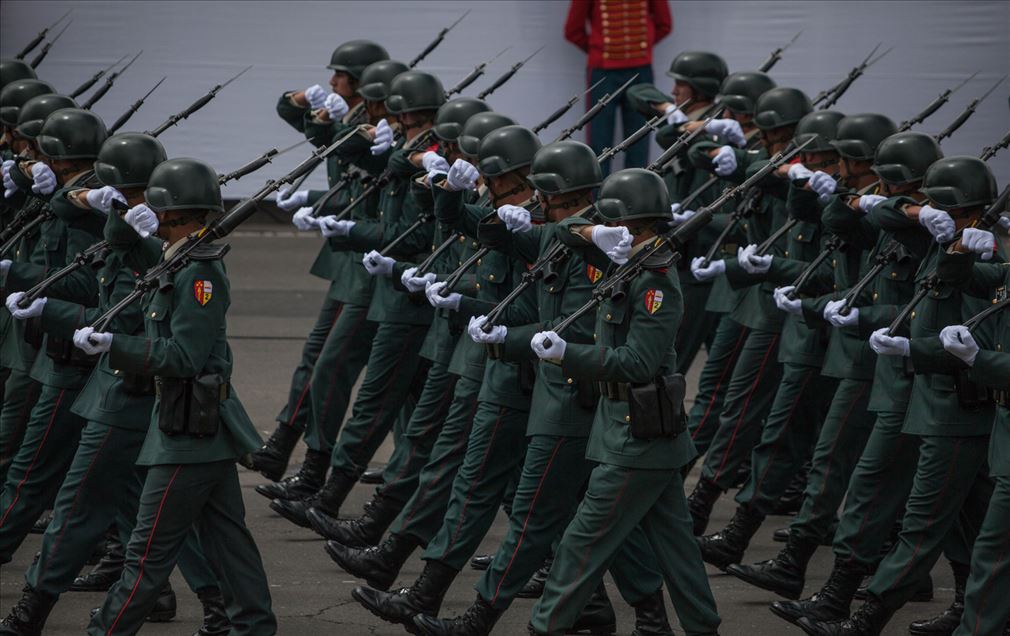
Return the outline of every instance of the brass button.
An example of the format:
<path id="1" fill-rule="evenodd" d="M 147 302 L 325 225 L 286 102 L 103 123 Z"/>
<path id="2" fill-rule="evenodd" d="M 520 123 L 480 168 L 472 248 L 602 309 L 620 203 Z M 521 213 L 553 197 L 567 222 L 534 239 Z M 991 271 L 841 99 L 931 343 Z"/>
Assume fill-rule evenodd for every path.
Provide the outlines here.
<path id="1" fill-rule="evenodd" d="M 477 259 L 476 264 L 477 266 L 481 266 L 482 264 L 482 259 Z"/>
<path id="2" fill-rule="evenodd" d="M 608 313 L 605 317 L 607 320 L 611 320 L 612 318 L 612 314 Z"/>
<path id="3" fill-rule="evenodd" d="M 630 423 L 631 419 L 630 415 L 626 416 L 625 417 L 625 422 L 626 422 Z"/>
<path id="4" fill-rule="evenodd" d="M 897 276 L 897 272 L 893 271 L 892 271 L 890 275 L 892 279 L 895 279 Z"/>
<path id="5" fill-rule="evenodd" d="M 152 312 L 151 315 L 152 319 L 153 318 L 157 317 L 157 312 Z"/>
<path id="6" fill-rule="evenodd" d="M 833 284 L 833 291 L 838 291 L 838 288 L 837 284 Z"/>
<path id="7" fill-rule="evenodd" d="M 789 256 L 789 252 L 787 249 L 784 253 L 784 257 L 788 258 Z"/>
<path id="8" fill-rule="evenodd" d="M 879 298 L 879 294 L 876 292 L 874 292 L 872 296 L 872 297 L 874 301 L 878 299 Z"/>
<path id="9" fill-rule="evenodd" d="M 476 285 L 476 289 L 479 290 L 480 290 L 480 285 L 478 282 Z"/>
<path id="10" fill-rule="evenodd" d="M 1002 346 L 1001 344 L 997 344 L 997 348 L 996 346 L 997 351 L 1002 351 Z"/>
<path id="11" fill-rule="evenodd" d="M 495 278 L 494 274 L 490 274 L 488 277 L 490 281 L 494 281 L 495 279 Z"/>
<path id="12" fill-rule="evenodd" d="M 100 278 L 100 283 L 103 284 L 106 282 L 105 276 Z"/>
<path id="13" fill-rule="evenodd" d="M 803 236 L 804 235 L 800 234 L 795 238 L 798 240 L 803 240 Z"/>
<path id="14" fill-rule="evenodd" d="M 594 342 L 597 338 L 597 334 L 595 332 L 593 335 Z"/>
<path id="15" fill-rule="evenodd" d="M 573 378 L 569 377 L 568 379 L 567 377 L 567 383 L 570 385 L 574 383 Z"/>
<path id="16" fill-rule="evenodd" d="M 837 261 L 836 259 L 832 259 L 832 266 L 833 268 L 837 266 Z"/>
<path id="17" fill-rule="evenodd" d="M 916 317 L 916 312 L 913 310 L 911 313 L 910 318 L 913 319 Z"/>
<path id="18" fill-rule="evenodd" d="M 120 370 L 116 369 L 115 371 L 114 369 L 114 375 L 118 375 L 120 374 Z"/>
<path id="19" fill-rule="evenodd" d="M 466 238 L 465 236 L 461 235 L 459 237 L 459 241 L 461 242 L 465 242 Z"/>

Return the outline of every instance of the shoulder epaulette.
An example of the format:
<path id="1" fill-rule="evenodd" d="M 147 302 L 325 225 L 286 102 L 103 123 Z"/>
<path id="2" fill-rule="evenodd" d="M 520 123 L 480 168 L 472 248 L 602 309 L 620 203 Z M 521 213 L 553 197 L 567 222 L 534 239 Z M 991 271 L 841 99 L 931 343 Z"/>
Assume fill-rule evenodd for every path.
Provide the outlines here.
<path id="1" fill-rule="evenodd" d="M 210 242 L 212 243 L 203 243 L 191 250 L 188 254 L 189 258 L 194 261 L 212 261 L 222 259 L 226 253 L 230 250 L 230 244 L 221 244 Z"/>

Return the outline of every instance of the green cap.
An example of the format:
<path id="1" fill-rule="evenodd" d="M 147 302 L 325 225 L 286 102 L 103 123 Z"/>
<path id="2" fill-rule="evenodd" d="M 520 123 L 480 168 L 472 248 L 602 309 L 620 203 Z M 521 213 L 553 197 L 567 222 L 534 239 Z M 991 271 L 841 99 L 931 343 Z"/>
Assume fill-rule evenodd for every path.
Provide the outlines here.
<path id="1" fill-rule="evenodd" d="M 845 116 L 839 123 L 836 139 L 831 142 L 840 155 L 846 158 L 865 161 L 872 161 L 878 145 L 886 138 L 896 133 L 898 129 L 892 120 L 883 115 L 870 113 Z"/>
<path id="2" fill-rule="evenodd" d="M 499 128 L 517 124 L 513 119 L 499 113 L 491 111 L 476 114 L 467 119 L 459 135 L 457 143 L 461 152 L 469 157 L 476 158 L 479 152 L 481 140 L 489 133 Z"/>
<path id="3" fill-rule="evenodd" d="M 39 149 L 49 158 L 58 160 L 81 159 L 95 159 L 108 136 L 104 122 L 91 111 L 75 108 L 66 108 L 55 111 L 47 117 L 36 139 Z"/>
<path id="4" fill-rule="evenodd" d="M 352 40 L 338 46 L 332 53 L 330 64 L 326 67 L 332 70 L 347 73 L 356 79 L 360 78 L 365 68 L 374 62 L 389 59 L 388 53 L 380 44 L 367 40 Z"/>
<path id="5" fill-rule="evenodd" d="M 37 75 L 30 65 L 22 60 L 4 58 L 0 62 L 0 91 L 11 82 L 23 79 L 37 79 Z"/>
<path id="6" fill-rule="evenodd" d="M 408 66 L 401 62 L 393 60 L 382 60 L 371 64 L 362 71 L 359 83 L 358 92 L 363 99 L 374 102 L 385 101 L 389 95 L 390 84 L 396 76 L 408 70 Z"/>
<path id="7" fill-rule="evenodd" d="M 586 144 L 571 140 L 564 140 L 543 146 L 534 156 L 528 180 L 535 189 L 545 194 L 556 195 L 599 186 L 603 178 L 601 168 L 593 150 Z"/>
<path id="8" fill-rule="evenodd" d="M 34 97 L 45 94 L 52 94 L 58 92 L 47 82 L 35 79 L 23 79 L 14 81 L 4 87 L 0 92 L 0 122 L 9 127 L 13 128 L 17 126 L 20 108 L 29 100 Z"/>
<path id="9" fill-rule="evenodd" d="M 47 117 L 57 110 L 64 108 L 78 108 L 78 104 L 70 97 L 54 94 L 45 94 L 30 98 L 21 108 L 18 115 L 18 122 L 15 132 L 21 137 L 28 139 L 33 139 L 37 137 Z"/>
<path id="10" fill-rule="evenodd" d="M 927 196 L 931 204 L 938 208 L 946 210 L 989 205 L 997 199 L 997 185 L 994 176 L 986 163 L 980 159 L 969 156 L 955 156 L 941 159 L 932 164 L 927 170 L 920 191 Z"/>
<path id="11" fill-rule="evenodd" d="M 893 185 L 903 185 L 921 180 L 930 166 L 943 157 L 942 149 L 932 136 L 922 133 L 909 131 L 894 134 L 885 139 L 878 145 L 871 168 L 884 182 Z"/>
<path id="12" fill-rule="evenodd" d="M 668 219 L 670 215 L 670 197 L 665 182 L 654 172 L 639 168 L 632 168 L 619 171 L 611 175 L 603 182 L 596 205 L 599 214 L 605 221 L 614 222 L 626 220 L 661 218 Z"/>
<path id="13" fill-rule="evenodd" d="M 808 97 L 799 89 L 783 87 L 778 87 L 769 90 L 759 97 L 755 106 L 754 124 L 762 130 L 769 130 L 798 123 L 803 117 L 813 111 L 813 107 Z"/>
<path id="14" fill-rule="evenodd" d="M 461 97 L 449 101 L 440 107 L 436 115 L 433 131 L 436 137 L 447 142 L 456 142 L 460 135 L 466 122 L 473 116 L 479 113 L 490 112 L 490 106 L 482 100 L 470 97 Z"/>
<path id="15" fill-rule="evenodd" d="M 400 114 L 425 110 L 436 110 L 446 102 L 445 91 L 439 79 L 432 74 L 421 71 L 407 71 L 398 75 L 392 80 L 389 90 L 389 96 L 386 101 L 387 110 L 394 114 Z"/>
<path id="16" fill-rule="evenodd" d="M 145 199 L 149 207 L 156 212 L 162 212 L 176 210 L 209 210 L 223 212 L 223 208 L 218 175 L 215 170 L 205 163 L 191 158 L 179 158 L 162 162 L 151 172 L 145 193 Z"/>
<path id="17" fill-rule="evenodd" d="M 708 97 L 714 97 L 718 92 L 722 83 L 728 74 L 727 66 L 724 60 L 717 54 L 705 51 L 688 51 L 681 53 L 674 58 L 667 75 L 678 81 L 687 83 L 693 88 Z"/>
<path id="18" fill-rule="evenodd" d="M 95 163 L 95 174 L 103 185 L 121 188 L 142 187 L 147 186 L 152 173 L 157 166 L 168 159 L 165 150 L 157 139 L 145 133 L 121 133 L 108 138 L 101 148 Z"/>
<path id="19" fill-rule="evenodd" d="M 530 129 L 517 125 L 509 125 L 495 130 L 489 133 L 481 140 L 478 155 L 478 168 L 485 176 L 496 177 L 531 164 L 534 157 L 541 147 L 541 143 L 538 137 Z"/>
<path id="20" fill-rule="evenodd" d="M 795 126 L 793 141 L 798 146 L 810 141 L 809 145 L 805 146 L 803 152 L 837 152 L 830 142 L 836 138 L 839 123 L 845 116 L 841 113 L 836 111 L 820 110 L 805 115 Z"/>
<path id="21" fill-rule="evenodd" d="M 776 87 L 775 81 L 769 76 L 762 72 L 755 71 L 751 72 L 741 72 L 730 74 L 723 82 L 719 91 L 718 101 L 726 106 L 735 113 L 746 114 L 753 114 L 758 100 L 764 93 Z"/>

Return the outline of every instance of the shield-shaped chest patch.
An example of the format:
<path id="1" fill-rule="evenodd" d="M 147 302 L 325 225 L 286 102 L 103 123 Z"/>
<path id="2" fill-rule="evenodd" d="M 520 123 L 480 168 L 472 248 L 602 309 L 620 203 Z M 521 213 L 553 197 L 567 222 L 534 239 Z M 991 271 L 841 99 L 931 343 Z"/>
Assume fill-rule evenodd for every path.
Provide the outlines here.
<path id="1" fill-rule="evenodd" d="M 597 268 L 591 265 L 587 265 L 586 269 L 586 273 L 587 277 L 592 284 L 597 283 L 603 276 L 603 272 Z"/>
<path id="2" fill-rule="evenodd" d="M 213 293 L 213 286 L 211 281 L 207 280 L 198 280 L 194 282 L 194 294 L 197 301 L 201 306 L 205 305 L 211 300 Z"/>
<path id="3" fill-rule="evenodd" d="M 663 299 L 663 293 L 661 290 L 653 289 L 649 289 L 646 293 L 644 299 L 646 309 L 651 314 L 656 313 L 662 305 Z"/>

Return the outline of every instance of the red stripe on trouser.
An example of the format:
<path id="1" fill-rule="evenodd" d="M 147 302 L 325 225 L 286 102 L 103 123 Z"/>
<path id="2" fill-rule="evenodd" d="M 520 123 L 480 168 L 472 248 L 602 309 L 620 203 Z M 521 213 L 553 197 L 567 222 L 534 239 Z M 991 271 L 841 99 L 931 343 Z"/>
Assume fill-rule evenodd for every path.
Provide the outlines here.
<path id="1" fill-rule="evenodd" d="M 831 473 L 832 467 L 830 460 L 834 455 L 839 440 L 842 436 L 844 430 L 853 411 L 870 384 L 863 382 L 860 391 L 855 395 L 838 428 L 838 434 L 832 444 L 828 457 L 827 469 L 822 480 L 821 488 L 814 500 L 811 509 L 816 511 L 816 503 L 823 496 L 828 484 L 828 479 Z"/>
<path id="2" fill-rule="evenodd" d="M 68 525 L 73 517 L 78 501 L 78 499 L 86 484 L 91 470 L 100 456 L 112 432 L 112 427 L 108 427 L 100 445 L 89 463 L 81 480 L 76 490 L 71 506 L 64 519 L 64 523 L 47 557 L 46 561 L 40 564 L 38 580 L 42 580 L 49 561 L 56 554 L 64 536 Z"/>
<path id="3" fill-rule="evenodd" d="M 465 500 L 460 513 L 457 526 L 447 547 L 446 552 L 452 549 L 465 520 L 465 515 L 475 487 L 480 481 L 483 476 L 487 461 L 490 456 L 496 436 L 503 418 L 505 408 L 500 406 L 499 415 L 494 425 L 488 445 L 481 463 L 478 469 L 478 474 L 471 483 Z"/>
<path id="4" fill-rule="evenodd" d="M 396 482 L 404 477 L 417 451 L 417 444 L 410 444 L 410 451 L 399 472 L 391 478 L 390 483 Z M 450 381 L 438 403 L 437 412 L 440 412 L 447 401 L 450 401 L 453 395 L 455 382 Z M 444 420 L 444 417 L 435 417 L 429 424 L 422 433 L 422 437 L 426 437 L 430 432 Z"/>
<path id="5" fill-rule="evenodd" d="M 957 459 L 961 449 L 961 446 L 964 440 L 962 438 L 957 440 L 945 479 L 940 493 L 936 498 L 936 502 L 927 520 L 926 524 L 920 532 L 920 538 L 914 548 L 911 556 L 908 560 L 905 566 L 888 589 L 892 589 L 905 577 L 912 566 L 921 548 L 923 540 L 926 534 L 926 530 L 932 526 L 939 508 L 943 505 L 945 499 L 945 495 L 951 479 L 957 465 Z"/>
<path id="6" fill-rule="evenodd" d="M 861 522 L 858 530 L 854 537 L 865 537 L 864 530 L 871 517 L 871 513 L 875 508 L 874 504 L 879 500 L 885 485 L 884 479 L 879 479 L 873 495 L 867 504 L 867 509 Z M 911 439 L 904 435 L 899 435 L 897 442 L 897 446 L 891 456 L 892 460 L 899 457 L 903 456 L 899 449 Z M 848 560 L 849 563 L 854 563 L 856 555 L 852 554 Z"/>
<path id="7" fill-rule="evenodd" d="M 539 482 L 528 510 L 523 525 L 517 544 L 507 566 L 503 573 L 496 588 L 494 596 L 489 602 L 493 605 L 498 597 L 502 586 L 521 548 L 529 521 L 532 516 L 542 488 L 555 458 L 565 438 L 559 438 L 553 450 Z"/>
<path id="8" fill-rule="evenodd" d="M 295 420 L 300 410 L 302 404 L 305 398 L 309 393 L 311 385 L 312 375 L 311 371 L 307 379 L 291 416 L 286 423 L 289 427 L 293 426 Z M 345 305 L 342 302 L 335 313 L 328 332 L 327 335 L 331 332 L 333 327 L 336 323 Z M 325 345 L 325 338 L 324 340 L 324 347 Z"/>
<path id="9" fill-rule="evenodd" d="M 779 336 L 776 334 L 773 338 L 759 368 L 753 384 L 746 398 L 740 414 L 736 422 L 731 438 L 724 451 L 720 465 L 714 476 L 713 480 L 717 483 L 728 460 L 741 424 L 747 415 L 750 403 L 759 386 L 768 361 L 777 344 Z"/>
<path id="10" fill-rule="evenodd" d="M 357 323 L 348 335 L 344 344 L 337 353 L 337 360 L 341 359 L 345 356 L 346 352 L 352 345 L 356 344 L 354 337 L 367 320 L 367 314 L 361 314 Z M 326 397 L 323 403 L 322 409 L 316 421 L 322 422 L 327 416 L 329 410 L 329 406 L 332 399 L 334 386 L 333 377 L 331 375 L 331 380 L 327 390 Z M 310 377 L 309 387 L 312 383 Z M 343 304 L 340 308 L 342 312 Z"/>
<path id="11" fill-rule="evenodd" d="M 586 547 L 585 553 L 577 573 L 573 578 L 573 582 L 578 582 L 581 578 L 590 559 L 591 550 L 598 540 L 605 536 L 605 532 L 598 532 L 591 542 Z M 631 472 L 627 471 L 624 481 L 618 491 L 611 510 L 608 515 L 608 521 L 614 517 L 625 492 L 631 477 Z M 562 593 L 557 604 L 554 606 L 560 608 L 565 606 L 564 599 L 566 595 Z M 554 618 L 552 617 L 548 623 L 548 632 L 553 631 L 553 624 Z M 609 522 L 603 526 L 609 528 Z"/>
<path id="12" fill-rule="evenodd" d="M 992 566 L 990 573 L 979 595 L 979 606 L 977 612 L 976 624 L 973 630 L 973 634 L 979 634 L 980 625 L 982 617 L 983 609 L 986 604 L 986 598 L 1000 566 L 1004 561 L 1007 551 L 1007 545 L 1010 540 L 1010 532 L 1006 532 L 1004 536 L 1003 546 L 997 560 Z"/>
<path id="13" fill-rule="evenodd" d="M 786 434 L 792 422 L 797 408 L 804 394 L 806 388 L 817 369 L 809 369 L 798 391 L 797 396 L 790 409 L 789 414 L 782 428 L 780 438 Z M 754 491 L 756 495 L 760 490 L 761 485 L 763 481 L 778 455 L 779 450 L 782 446 L 775 444 L 764 469 L 755 484 Z"/>
<path id="14" fill-rule="evenodd" d="M 42 439 L 23 477 L 16 486 L 14 496 L 11 502 L 0 519 L 0 528 L 2 528 L 11 512 L 19 500 L 20 494 L 22 488 L 29 478 L 44 447 L 59 410 L 65 391 L 61 389 L 55 402 L 53 410 Z"/>
<path id="15" fill-rule="evenodd" d="M 719 377 L 708 405 L 699 424 L 692 435 L 692 440 L 697 438 L 697 436 L 707 423 L 713 407 L 718 399 L 719 391 L 727 374 L 731 372 L 735 366 L 737 355 L 748 334 L 748 330 L 743 328 L 733 349 L 727 359 L 727 363 Z"/>

